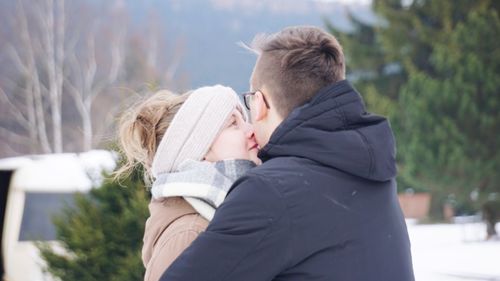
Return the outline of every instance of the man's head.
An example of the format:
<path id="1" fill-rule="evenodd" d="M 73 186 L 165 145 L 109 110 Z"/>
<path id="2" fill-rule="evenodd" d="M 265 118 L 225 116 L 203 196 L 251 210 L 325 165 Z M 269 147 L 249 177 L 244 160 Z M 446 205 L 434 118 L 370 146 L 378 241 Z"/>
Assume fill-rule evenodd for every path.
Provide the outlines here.
<path id="1" fill-rule="evenodd" d="M 345 79 L 345 62 L 342 48 L 334 36 L 316 27 L 300 26 L 287 28 L 277 33 L 270 35 L 259 35 L 255 37 L 250 48 L 259 55 L 251 77 L 251 90 L 257 92 L 249 98 L 251 110 L 252 121 L 254 125 L 258 142 L 261 147 L 265 145 L 276 128 L 293 110 L 309 101 L 321 88 Z"/>

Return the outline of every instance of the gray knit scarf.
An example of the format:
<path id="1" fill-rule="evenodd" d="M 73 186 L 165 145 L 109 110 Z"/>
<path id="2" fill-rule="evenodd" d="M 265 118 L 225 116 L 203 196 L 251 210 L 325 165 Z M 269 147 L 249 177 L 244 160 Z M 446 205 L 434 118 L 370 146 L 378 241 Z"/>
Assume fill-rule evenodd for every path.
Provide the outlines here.
<path id="1" fill-rule="evenodd" d="M 247 171 L 256 166 L 251 160 L 224 160 L 213 163 L 190 160 L 186 160 L 180 165 L 177 172 L 160 174 L 155 180 L 151 190 L 153 198 L 172 197 L 182 196 L 193 208 L 205 218 L 210 221 L 213 217 L 215 210 L 224 200 L 232 184 L 240 177 L 244 175 Z"/>

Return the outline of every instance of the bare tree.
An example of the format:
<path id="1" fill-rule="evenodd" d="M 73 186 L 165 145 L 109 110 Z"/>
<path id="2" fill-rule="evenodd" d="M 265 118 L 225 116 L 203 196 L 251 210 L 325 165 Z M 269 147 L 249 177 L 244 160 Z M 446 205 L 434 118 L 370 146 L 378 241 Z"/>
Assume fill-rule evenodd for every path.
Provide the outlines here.
<path id="1" fill-rule="evenodd" d="M 64 0 L 48 0 L 41 2 L 34 2 L 32 8 L 27 12 L 23 1 L 17 1 L 15 19 L 18 24 L 20 41 L 18 45 L 8 44 L 7 51 L 19 74 L 17 78 L 25 84 L 15 88 L 17 94 L 24 95 L 24 106 L 20 108 L 11 100 L 4 90 L 0 91 L 3 102 L 10 104 L 9 110 L 16 118 L 18 124 L 26 130 L 31 141 L 31 151 L 36 151 L 35 145 L 39 142 L 42 152 L 62 152 L 61 107 L 64 54 Z M 50 145 L 46 123 L 46 115 L 49 114 L 52 127 L 52 145 Z"/>
<path id="2" fill-rule="evenodd" d="M 88 150 L 92 149 L 94 141 L 92 115 L 93 117 L 92 106 L 94 102 L 103 91 L 118 80 L 119 76 L 124 60 L 124 39 L 126 31 L 124 24 L 113 31 L 111 38 L 106 42 L 109 48 L 109 56 L 111 61 L 106 73 L 101 74 L 98 78 L 98 65 L 96 53 L 97 51 L 95 35 L 96 24 L 87 34 L 84 39 L 86 53 L 79 59 L 74 52 L 69 58 L 68 67 L 72 67 L 73 76 L 66 79 L 66 85 L 68 92 L 74 100 L 76 108 L 78 111 L 82 122 L 83 136 L 82 146 L 83 150 Z"/>
<path id="3" fill-rule="evenodd" d="M 10 150 L 14 151 L 15 147 L 24 146 L 20 153 L 59 153 L 67 149 L 85 151 L 94 148 L 104 132 L 108 132 L 125 93 L 133 92 L 149 82 L 162 86 L 174 87 L 173 81 L 176 74 L 180 56 L 180 48 L 173 49 L 175 54 L 168 59 L 157 50 L 166 50 L 164 35 L 160 22 L 156 19 L 150 21 L 147 32 L 130 33 L 125 1 L 118 0 L 99 6 L 83 2 L 66 2 L 62 0 L 47 0 L 32 2 L 24 0 L 15 0 L 15 11 L 12 15 L 11 27 L 14 31 L 6 44 L 5 52 L 12 69 L 0 69 L 0 108 L 6 108 L 7 114 L 4 122 L 0 121 L 0 133 L 4 142 L 15 144 Z"/>
<path id="4" fill-rule="evenodd" d="M 8 95 L 2 90 L 0 92 L 3 101 L 9 105 L 9 112 L 15 116 L 19 125 L 29 132 L 29 139 L 32 141 L 30 147 L 32 152 L 37 150 L 35 146 L 39 142 L 42 152 L 47 153 L 54 151 L 49 143 L 45 122 L 45 109 L 42 96 L 42 92 L 44 89 L 37 67 L 37 57 L 40 52 L 38 49 L 40 44 L 35 40 L 39 39 L 31 35 L 28 23 L 28 16 L 21 1 L 19 1 L 16 7 L 16 17 L 19 29 L 20 45 L 23 46 L 23 53 L 12 44 L 7 44 L 7 51 L 11 59 L 14 66 L 19 71 L 19 77 L 25 82 L 25 87 L 20 87 L 14 88 L 25 97 L 25 105 L 21 110 L 11 102 Z M 25 108 L 27 119 L 22 113 Z"/>

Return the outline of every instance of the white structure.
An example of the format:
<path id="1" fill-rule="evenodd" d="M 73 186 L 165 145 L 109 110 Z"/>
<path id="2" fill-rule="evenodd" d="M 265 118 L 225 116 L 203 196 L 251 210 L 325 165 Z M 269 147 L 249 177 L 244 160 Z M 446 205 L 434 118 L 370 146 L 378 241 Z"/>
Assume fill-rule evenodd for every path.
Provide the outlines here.
<path id="1" fill-rule="evenodd" d="M 92 187 L 99 186 L 102 171 L 111 172 L 115 167 L 116 163 L 114 155 L 110 151 L 96 150 L 78 154 L 59 154 L 31 156 L 0 159 L 0 170 L 8 170 L 13 171 L 9 187 L 1 186 L 0 188 L 9 188 L 4 225 L 3 242 L 3 253 L 5 268 L 6 280 L 13 281 L 31 281 L 54 280 L 42 272 L 43 262 L 32 239 L 50 241 L 54 241 L 54 228 L 51 222 L 51 215 L 65 205 L 57 201 L 58 198 L 72 198 L 72 194 L 76 192 L 88 192 Z"/>

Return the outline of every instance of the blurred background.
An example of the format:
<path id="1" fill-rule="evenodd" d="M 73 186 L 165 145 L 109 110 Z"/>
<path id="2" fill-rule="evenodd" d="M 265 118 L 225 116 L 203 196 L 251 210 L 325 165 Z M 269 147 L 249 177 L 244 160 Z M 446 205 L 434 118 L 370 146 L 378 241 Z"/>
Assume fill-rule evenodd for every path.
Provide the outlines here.
<path id="1" fill-rule="evenodd" d="M 390 118 L 398 144 L 399 198 L 408 225 L 417 280 L 500 280 L 500 223 L 500 135 L 500 36 L 499 1 L 487 0 L 285 0 L 143 0 L 72 0 L 0 0 L 0 218 L 3 225 L 0 269 L 7 280 L 141 280 L 144 270 L 139 257 L 149 195 L 139 171 L 118 183 L 108 176 L 121 162 L 115 144 L 116 124 L 121 112 L 138 99 L 164 87 L 179 93 L 204 85 L 225 84 L 239 92 L 248 91 L 250 77 L 256 56 L 239 46 L 240 42 L 249 43 L 257 33 L 272 33 L 290 25 L 312 25 L 320 27 L 335 35 L 343 46 L 347 61 L 348 78 L 362 94 L 370 111 Z"/>

